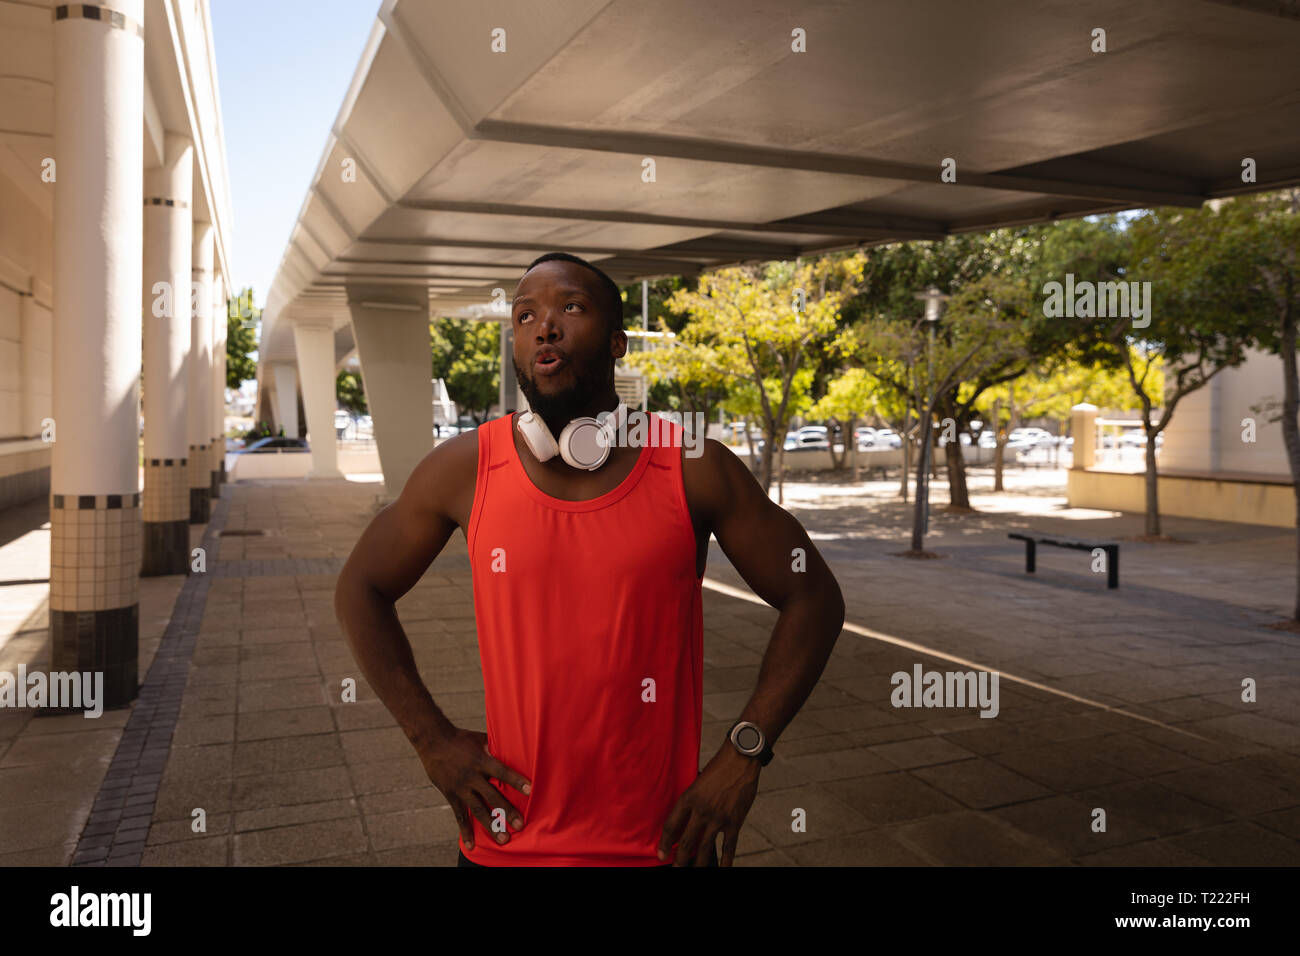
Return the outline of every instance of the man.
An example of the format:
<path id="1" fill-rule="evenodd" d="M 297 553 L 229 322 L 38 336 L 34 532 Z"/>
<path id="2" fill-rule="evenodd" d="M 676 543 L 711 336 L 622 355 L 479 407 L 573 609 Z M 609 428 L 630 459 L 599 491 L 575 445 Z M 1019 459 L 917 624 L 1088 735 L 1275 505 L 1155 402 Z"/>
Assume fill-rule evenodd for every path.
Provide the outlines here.
<path id="1" fill-rule="evenodd" d="M 844 601 L 832 574 L 798 522 L 770 500 L 738 457 L 717 441 L 704 441 L 701 454 L 687 455 L 679 425 L 672 446 L 613 444 L 603 465 L 576 468 L 516 412 L 436 446 L 413 471 L 398 499 L 378 513 L 359 540 L 338 579 L 335 610 L 363 674 L 407 735 L 459 823 L 462 865 L 717 866 L 717 836 L 722 835 L 721 866 L 732 866 L 740 830 L 773 745 L 812 691 L 843 624 Z M 614 386 L 614 360 L 627 352 L 619 289 L 600 269 L 574 256 L 552 252 L 531 264 L 517 286 L 512 315 L 516 380 L 551 438 L 564 445 L 566 425 L 578 418 L 622 412 Z M 465 535 L 472 569 L 476 625 L 485 686 L 487 734 L 457 728 L 441 713 L 420 678 L 393 606 L 421 577 L 458 525 Z M 698 766 L 702 715 L 702 582 L 711 534 L 755 593 L 781 612 L 762 663 L 756 690 L 702 772 Z"/>

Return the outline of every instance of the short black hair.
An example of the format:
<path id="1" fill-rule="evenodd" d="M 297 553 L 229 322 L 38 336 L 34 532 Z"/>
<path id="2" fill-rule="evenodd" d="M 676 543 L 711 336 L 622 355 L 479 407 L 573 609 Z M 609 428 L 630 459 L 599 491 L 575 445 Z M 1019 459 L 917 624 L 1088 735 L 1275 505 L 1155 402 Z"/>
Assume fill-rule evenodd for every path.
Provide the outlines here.
<path id="1" fill-rule="evenodd" d="M 577 264 L 593 272 L 600 279 L 601 296 L 605 299 L 604 308 L 607 313 L 607 320 L 610 332 L 624 330 L 624 323 L 622 294 L 616 283 L 601 269 L 580 257 L 564 252 L 549 252 L 535 259 L 525 270 L 524 275 L 541 263 L 558 260 Z"/>

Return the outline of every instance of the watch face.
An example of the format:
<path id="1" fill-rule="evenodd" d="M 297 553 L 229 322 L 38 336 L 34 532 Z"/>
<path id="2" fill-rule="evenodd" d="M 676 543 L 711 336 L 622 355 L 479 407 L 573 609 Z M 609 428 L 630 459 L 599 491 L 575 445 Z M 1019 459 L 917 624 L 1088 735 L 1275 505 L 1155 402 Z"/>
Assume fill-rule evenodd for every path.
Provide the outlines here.
<path id="1" fill-rule="evenodd" d="M 734 739 L 739 748 L 744 751 L 749 752 L 755 751 L 759 749 L 761 745 L 761 735 L 757 729 L 752 726 L 742 726 L 736 730 Z"/>

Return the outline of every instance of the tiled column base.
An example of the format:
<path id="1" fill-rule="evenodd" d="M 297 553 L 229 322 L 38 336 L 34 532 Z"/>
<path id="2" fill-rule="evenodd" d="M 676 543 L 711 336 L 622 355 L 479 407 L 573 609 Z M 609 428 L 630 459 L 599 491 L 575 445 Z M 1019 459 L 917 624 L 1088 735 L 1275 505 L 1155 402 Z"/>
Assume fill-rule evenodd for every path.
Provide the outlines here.
<path id="1" fill-rule="evenodd" d="M 102 705 L 105 710 L 125 706 L 137 697 L 138 686 L 138 603 L 125 607 L 93 611 L 50 611 L 52 646 L 51 672 L 102 672 L 104 676 Z M 48 708 L 41 713 L 57 713 L 59 708 Z"/>
<path id="2" fill-rule="evenodd" d="M 103 672 L 104 678 L 104 708 L 121 707 L 137 696 L 138 598 L 142 547 L 139 493 L 117 495 L 53 495 L 50 512 L 51 534 L 50 613 L 52 642 L 51 671 Z"/>
<path id="3" fill-rule="evenodd" d="M 155 459 L 145 460 L 143 504 L 143 543 L 142 576 L 152 576 L 187 573 L 189 566 L 189 526 L 190 507 L 188 458 Z"/>
<path id="4" fill-rule="evenodd" d="M 211 492 L 208 459 L 208 445 L 189 445 L 189 477 L 190 501 L 189 524 L 203 524 L 209 522 Z"/>

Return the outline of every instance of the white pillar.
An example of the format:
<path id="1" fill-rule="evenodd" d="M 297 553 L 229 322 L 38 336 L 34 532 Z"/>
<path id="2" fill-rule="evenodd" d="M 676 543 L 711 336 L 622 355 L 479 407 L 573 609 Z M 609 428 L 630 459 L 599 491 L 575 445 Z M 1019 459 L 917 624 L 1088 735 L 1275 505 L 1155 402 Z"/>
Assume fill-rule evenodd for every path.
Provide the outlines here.
<path id="1" fill-rule="evenodd" d="M 312 466 L 306 478 L 343 478 L 338 466 L 337 438 L 333 423 L 336 404 L 336 383 L 333 324 L 308 322 L 294 324 L 294 339 L 303 396 L 304 409 L 312 458 Z"/>
<path id="2" fill-rule="evenodd" d="M 502 416 L 526 407 L 526 402 L 519 402 L 520 393 L 512 362 L 513 358 L 513 321 L 507 317 L 499 322 L 500 328 L 500 364 L 499 401 Z"/>
<path id="3" fill-rule="evenodd" d="M 297 395 L 298 387 L 296 366 L 288 363 L 276 363 L 271 367 L 275 380 L 276 408 L 276 417 L 279 425 L 283 427 L 285 437 L 298 438 L 298 410 Z"/>
<path id="4" fill-rule="evenodd" d="M 1097 437 L 1096 422 L 1098 415 L 1098 407 L 1087 403 L 1082 403 L 1071 408 L 1071 433 L 1073 440 L 1073 452 L 1072 469 L 1086 469 L 1094 466 L 1096 455 L 1096 441 Z"/>
<path id="5" fill-rule="evenodd" d="M 57 6 L 52 27 L 54 112 L 53 269 L 52 405 L 56 431 L 51 464 L 51 670 L 102 672 L 104 707 L 120 707 L 135 698 L 137 689 L 138 607 L 141 542 L 138 448 L 139 379 L 142 343 L 141 321 L 143 114 L 144 91 L 143 0 L 115 0 L 116 17 L 87 17 L 88 5 L 72 4 Z"/>
<path id="6" fill-rule="evenodd" d="M 189 567 L 189 398 L 187 362 L 191 347 L 192 205 L 193 146 L 190 138 L 167 132 L 163 166 L 145 171 L 143 295 L 144 460 L 143 521 L 143 575 L 187 574 Z"/>
<path id="7" fill-rule="evenodd" d="M 225 395 L 227 367 L 228 310 L 223 298 L 214 316 L 214 328 L 217 334 L 214 343 L 214 417 L 216 425 L 216 447 L 214 451 L 214 465 L 216 481 L 213 494 L 220 495 L 219 485 L 225 481 L 226 429 L 226 406 Z"/>
<path id="8" fill-rule="evenodd" d="M 226 285 L 225 276 L 219 271 L 215 272 L 211 292 L 211 317 L 210 326 L 208 396 L 209 430 L 209 452 L 207 465 L 209 473 L 209 494 L 212 499 L 220 498 L 220 467 L 224 452 L 224 441 L 222 437 L 221 414 L 222 402 L 217 389 L 220 370 L 220 351 L 225 321 L 226 305 L 225 291 Z"/>
<path id="9" fill-rule="evenodd" d="M 190 523 L 206 523 L 210 516 L 211 481 L 209 464 L 211 436 L 212 285 L 214 265 L 214 228 L 210 222 L 195 222 L 194 227 L 192 274 L 193 278 L 191 328 L 191 346 L 188 363 L 187 387 L 189 394 L 188 432 L 189 436 L 189 455 Z"/>
<path id="10" fill-rule="evenodd" d="M 433 448 L 431 357 L 427 293 L 423 289 L 405 290 L 398 288 L 381 290 L 359 287 L 348 289 L 349 306 L 364 390 L 371 415 L 385 486 L 380 500 L 395 500 L 416 465 Z"/>

